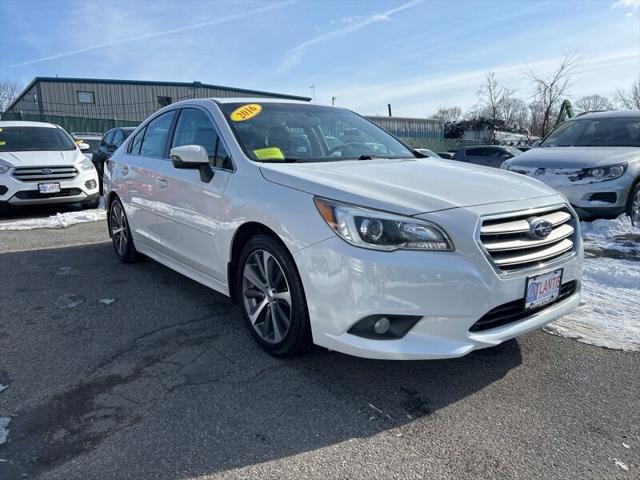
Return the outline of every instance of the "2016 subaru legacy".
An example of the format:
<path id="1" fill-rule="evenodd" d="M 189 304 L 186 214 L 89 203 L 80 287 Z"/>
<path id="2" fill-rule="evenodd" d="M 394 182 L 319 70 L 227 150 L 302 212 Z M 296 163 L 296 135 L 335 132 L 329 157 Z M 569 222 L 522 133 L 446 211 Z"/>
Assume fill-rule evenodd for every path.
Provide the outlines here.
<path id="1" fill-rule="evenodd" d="M 387 359 L 422 359 L 460 357 L 475 349 L 490 347 L 539 327 L 573 310 L 580 303 L 582 247 L 575 213 L 562 196 L 540 182 L 514 173 L 431 158 L 424 158 L 380 128 L 349 110 L 305 103 L 262 99 L 206 99 L 178 102 L 159 111 L 142 124 L 106 163 L 105 176 L 109 230 L 116 254 L 126 263 L 145 255 L 237 301 L 253 338 L 271 355 L 290 356 L 311 343 L 356 356 Z"/>

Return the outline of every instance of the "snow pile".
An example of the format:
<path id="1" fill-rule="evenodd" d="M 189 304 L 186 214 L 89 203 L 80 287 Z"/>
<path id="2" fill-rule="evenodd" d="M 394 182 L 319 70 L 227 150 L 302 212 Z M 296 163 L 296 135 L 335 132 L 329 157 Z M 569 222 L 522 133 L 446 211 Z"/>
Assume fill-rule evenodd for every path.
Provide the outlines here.
<path id="1" fill-rule="evenodd" d="M 64 228 L 74 224 L 98 221 L 106 219 L 106 211 L 101 208 L 97 209 L 77 211 L 61 213 L 48 217 L 42 218 L 36 218 L 3 222 L 0 222 L 0 231 L 5 230 L 28 230 L 44 228 L 50 228 L 55 229 Z"/>
<path id="2" fill-rule="evenodd" d="M 8 438 L 9 430 L 8 426 L 11 421 L 9 417 L 0 417 L 0 445 L 5 444 Z"/>
<path id="3" fill-rule="evenodd" d="M 584 266 L 582 300 L 581 304 L 574 312 L 546 326 L 545 331 L 597 346 L 630 351 L 640 351 L 640 229 L 632 227 L 629 217 L 623 215 L 614 220 L 597 220 L 593 222 L 582 222 L 581 229 L 586 251 L 592 256 L 586 255 Z M 616 258 L 604 256 L 610 252 L 614 252 Z"/>

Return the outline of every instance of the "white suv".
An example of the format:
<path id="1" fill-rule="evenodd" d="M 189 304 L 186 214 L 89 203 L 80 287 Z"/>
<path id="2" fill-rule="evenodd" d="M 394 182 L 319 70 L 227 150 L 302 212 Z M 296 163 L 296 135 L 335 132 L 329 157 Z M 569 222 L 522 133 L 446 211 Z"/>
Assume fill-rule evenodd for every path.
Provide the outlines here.
<path id="1" fill-rule="evenodd" d="M 290 356 L 311 343 L 352 355 L 388 359 L 421 359 L 459 357 L 475 349 L 489 347 L 539 327 L 573 310 L 580 303 L 582 248 L 576 215 L 561 195 L 541 183 L 518 174 L 431 158 L 425 159 L 376 125 L 348 110 L 305 103 L 262 99 L 201 99 L 175 103 L 155 113 L 137 129 L 108 161 L 104 175 L 109 230 L 117 256 L 126 263 L 136 260 L 139 252 L 239 302 L 247 326 L 258 343 L 273 356 Z"/>
<path id="2" fill-rule="evenodd" d="M 82 152 L 81 148 L 61 127 L 47 123 L 15 121 L 0 121 L 0 209 L 9 205 L 15 206 L 37 204 L 80 203 L 87 208 L 96 208 L 100 202 L 97 172 L 92 163 Z"/>

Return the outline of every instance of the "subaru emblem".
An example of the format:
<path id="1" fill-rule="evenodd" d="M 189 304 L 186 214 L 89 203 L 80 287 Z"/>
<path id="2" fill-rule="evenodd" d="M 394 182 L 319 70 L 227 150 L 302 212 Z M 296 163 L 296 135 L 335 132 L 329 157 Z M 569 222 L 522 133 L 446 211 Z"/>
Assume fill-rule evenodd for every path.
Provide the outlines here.
<path id="1" fill-rule="evenodd" d="M 529 226 L 530 224 L 528 235 L 533 239 L 542 239 L 546 238 L 550 235 L 553 230 L 553 225 L 548 221 L 542 218 L 536 217 L 528 219 Z"/>

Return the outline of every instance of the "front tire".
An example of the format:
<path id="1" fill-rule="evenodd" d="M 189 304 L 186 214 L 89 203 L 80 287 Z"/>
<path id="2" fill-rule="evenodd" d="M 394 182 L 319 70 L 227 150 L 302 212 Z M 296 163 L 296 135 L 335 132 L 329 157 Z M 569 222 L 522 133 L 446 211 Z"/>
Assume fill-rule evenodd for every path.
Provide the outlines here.
<path id="1" fill-rule="evenodd" d="M 109 209 L 109 220 L 108 224 L 114 250 L 119 259 L 124 263 L 134 263 L 142 258 L 135 248 L 129 225 L 124 208 L 120 200 L 117 198 L 113 200 Z"/>
<path id="2" fill-rule="evenodd" d="M 303 286 L 294 261 L 285 247 L 271 236 L 265 235 L 257 235 L 246 244 L 242 252 L 237 273 L 237 290 L 240 294 L 240 303 L 244 319 L 255 340 L 266 352 L 276 357 L 291 357 L 307 349 L 311 342 L 308 312 Z"/>
<path id="3" fill-rule="evenodd" d="M 632 224 L 637 227 L 640 227 L 640 181 L 638 181 L 631 190 L 628 204 L 627 213 L 631 219 Z"/>

